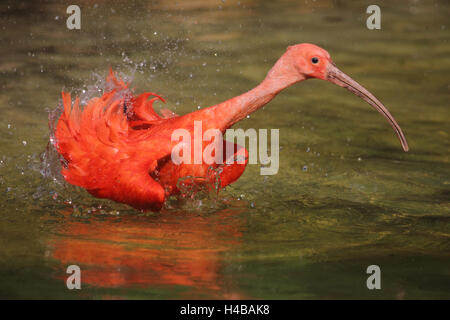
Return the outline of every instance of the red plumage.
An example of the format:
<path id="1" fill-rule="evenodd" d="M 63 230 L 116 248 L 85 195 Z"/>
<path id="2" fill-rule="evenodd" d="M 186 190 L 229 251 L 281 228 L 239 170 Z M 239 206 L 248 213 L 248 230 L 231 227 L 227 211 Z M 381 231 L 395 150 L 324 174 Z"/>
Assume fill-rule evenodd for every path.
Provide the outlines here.
<path id="1" fill-rule="evenodd" d="M 170 122 L 169 119 L 180 118 L 171 111 L 164 109 L 161 116 L 155 112 L 152 105 L 157 100 L 165 101 L 159 95 L 149 92 L 134 97 L 127 84 L 115 77 L 111 70 L 107 80 L 107 89 L 101 97 L 91 99 L 82 110 L 77 97 L 72 107 L 71 94 L 63 92 L 62 97 L 64 109 L 58 121 L 55 132 L 57 150 L 65 159 L 62 174 L 67 182 L 84 188 L 93 195 L 100 198 L 106 198 L 131 205 L 136 208 L 158 210 L 168 195 L 178 192 L 177 183 L 180 177 L 192 175 L 205 176 L 209 165 L 175 165 L 168 158 L 175 143 L 171 141 L 171 130 L 181 127 L 187 121 Z M 246 164 L 240 165 L 232 165 L 222 173 L 221 188 L 235 180 L 243 173 Z M 161 177 L 157 175 L 161 172 L 165 174 Z"/>

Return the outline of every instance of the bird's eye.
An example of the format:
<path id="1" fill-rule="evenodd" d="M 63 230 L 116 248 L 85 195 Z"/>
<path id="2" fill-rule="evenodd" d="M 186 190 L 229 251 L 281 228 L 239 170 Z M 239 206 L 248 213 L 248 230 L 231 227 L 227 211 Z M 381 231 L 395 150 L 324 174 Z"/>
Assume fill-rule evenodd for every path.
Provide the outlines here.
<path id="1" fill-rule="evenodd" d="M 311 60 L 313 64 L 317 64 L 319 61 L 320 60 L 316 57 L 313 57 Z"/>

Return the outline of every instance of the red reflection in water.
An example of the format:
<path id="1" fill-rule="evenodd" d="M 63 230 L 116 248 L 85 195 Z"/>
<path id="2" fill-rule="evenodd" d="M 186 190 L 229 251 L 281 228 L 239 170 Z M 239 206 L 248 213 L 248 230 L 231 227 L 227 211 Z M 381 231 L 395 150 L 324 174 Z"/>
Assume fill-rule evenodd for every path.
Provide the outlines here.
<path id="1" fill-rule="evenodd" d="M 223 298 L 243 298 L 239 293 L 224 293 L 223 282 L 220 277 L 223 254 L 234 249 L 240 245 L 242 234 L 241 220 L 238 218 L 239 210 L 225 209 L 212 215 L 201 216 L 190 213 L 167 213 L 156 216 L 134 216 L 112 217 L 93 216 L 86 220 L 71 217 L 68 211 L 59 229 L 49 242 L 51 256 L 59 261 L 63 265 L 77 264 L 82 268 L 82 284 L 101 287 L 176 285 L 187 286 L 200 291 L 206 291 Z"/>

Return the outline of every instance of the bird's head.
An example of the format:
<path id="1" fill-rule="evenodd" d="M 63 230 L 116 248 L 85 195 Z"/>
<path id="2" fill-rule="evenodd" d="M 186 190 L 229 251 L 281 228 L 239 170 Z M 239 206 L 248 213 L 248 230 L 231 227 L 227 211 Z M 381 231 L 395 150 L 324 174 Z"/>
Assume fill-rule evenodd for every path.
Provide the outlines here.
<path id="1" fill-rule="evenodd" d="M 287 52 L 290 57 L 296 71 L 305 79 L 311 78 L 315 78 L 325 80 L 327 79 L 327 69 L 329 64 L 332 63 L 329 53 L 325 50 L 315 45 L 307 43 L 303 43 L 293 46 L 289 46 Z"/>
<path id="2" fill-rule="evenodd" d="M 393 128 L 397 135 L 402 145 L 404 151 L 408 151 L 409 147 L 406 139 L 400 127 L 385 106 L 372 94 L 366 89 L 350 77 L 338 69 L 331 59 L 330 54 L 325 50 L 315 45 L 307 43 L 304 43 L 292 46 L 289 46 L 286 54 L 292 70 L 297 73 L 297 77 L 304 80 L 305 79 L 315 78 L 328 81 L 342 87 L 347 89 L 367 102 L 384 116 Z"/>

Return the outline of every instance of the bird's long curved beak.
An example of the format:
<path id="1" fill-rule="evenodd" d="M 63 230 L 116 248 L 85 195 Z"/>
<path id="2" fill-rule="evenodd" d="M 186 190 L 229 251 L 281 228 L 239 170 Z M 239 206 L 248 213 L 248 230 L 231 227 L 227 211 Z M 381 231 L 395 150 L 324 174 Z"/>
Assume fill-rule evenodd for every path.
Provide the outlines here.
<path id="1" fill-rule="evenodd" d="M 327 80 L 350 91 L 356 95 L 360 97 L 368 103 L 378 111 L 385 117 L 392 127 L 396 133 L 400 141 L 405 152 L 409 150 L 408 144 L 406 139 L 400 127 L 397 123 L 394 118 L 382 103 L 366 89 L 347 75 L 338 69 L 334 64 L 335 63 L 330 62 L 327 69 Z"/>

